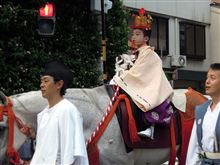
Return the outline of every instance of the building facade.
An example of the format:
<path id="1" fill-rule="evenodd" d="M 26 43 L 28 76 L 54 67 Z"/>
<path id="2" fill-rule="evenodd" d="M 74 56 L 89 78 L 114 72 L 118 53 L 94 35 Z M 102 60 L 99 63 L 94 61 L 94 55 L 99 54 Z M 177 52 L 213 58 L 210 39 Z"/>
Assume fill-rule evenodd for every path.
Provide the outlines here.
<path id="1" fill-rule="evenodd" d="M 174 88 L 184 88 L 191 87 L 199 91 L 204 92 L 204 82 L 206 78 L 207 70 L 212 62 L 220 62 L 220 45 L 219 30 L 220 23 L 219 10 L 216 4 L 209 0 L 170 0 L 166 1 L 160 0 L 124 0 L 123 2 L 125 6 L 135 11 L 143 7 L 148 12 L 152 15 L 153 19 L 152 35 L 151 38 L 150 45 L 155 47 L 156 51 L 163 61 L 163 67 L 172 80 Z"/>

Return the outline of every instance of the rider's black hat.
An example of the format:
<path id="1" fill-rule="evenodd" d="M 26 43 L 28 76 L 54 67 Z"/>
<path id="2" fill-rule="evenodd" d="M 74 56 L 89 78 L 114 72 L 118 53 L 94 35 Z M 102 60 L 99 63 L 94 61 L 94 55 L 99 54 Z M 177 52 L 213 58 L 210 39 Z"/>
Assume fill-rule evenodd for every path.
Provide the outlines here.
<path id="1" fill-rule="evenodd" d="M 71 87 L 73 76 L 73 75 L 69 68 L 68 68 L 60 61 L 51 61 L 49 62 L 45 65 L 45 69 L 43 73 L 42 72 L 42 76 L 48 75 L 53 77 L 55 81 L 63 80 L 64 82 L 64 87 L 67 88 Z"/>

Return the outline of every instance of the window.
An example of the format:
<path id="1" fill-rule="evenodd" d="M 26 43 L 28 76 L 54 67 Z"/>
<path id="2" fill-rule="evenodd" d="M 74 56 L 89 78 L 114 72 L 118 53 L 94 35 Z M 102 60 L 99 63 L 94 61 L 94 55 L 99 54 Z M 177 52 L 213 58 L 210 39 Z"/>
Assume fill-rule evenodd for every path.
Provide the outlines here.
<path id="1" fill-rule="evenodd" d="M 168 20 L 169 19 L 160 17 L 152 16 L 153 18 L 152 32 L 151 34 L 150 45 L 155 47 L 155 51 L 159 54 L 157 55 L 168 55 L 169 51 L 168 50 L 168 42 L 169 44 L 168 37 Z"/>
<path id="2" fill-rule="evenodd" d="M 185 55 L 190 58 L 195 59 L 205 59 L 206 56 L 205 51 L 205 27 L 206 26 L 193 24 L 182 22 L 180 24 L 180 53 L 181 55 Z"/>

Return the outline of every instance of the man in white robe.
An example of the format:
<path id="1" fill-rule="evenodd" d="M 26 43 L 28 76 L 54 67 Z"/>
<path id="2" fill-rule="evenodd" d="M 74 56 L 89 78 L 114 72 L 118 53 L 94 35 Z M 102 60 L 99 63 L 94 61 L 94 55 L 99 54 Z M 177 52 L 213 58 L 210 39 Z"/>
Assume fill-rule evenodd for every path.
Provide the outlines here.
<path id="1" fill-rule="evenodd" d="M 155 49 L 148 45 L 149 43 L 151 33 L 152 19 L 149 14 L 145 14 L 145 11 L 142 7 L 139 11 L 139 15 L 136 15 L 134 21 L 133 25 L 131 26 L 132 30 L 132 35 L 131 40 L 133 47 L 135 47 L 137 51 L 137 58 L 133 65 L 129 70 L 125 70 L 122 74 L 113 76 L 113 82 L 121 87 L 133 100 L 138 107 L 144 112 L 150 111 L 159 106 L 164 102 L 168 102 L 168 105 L 173 94 L 173 90 L 171 85 L 166 77 L 162 67 L 162 62 L 160 58 L 154 50 Z M 148 115 L 150 118 L 156 122 L 161 118 L 157 116 L 166 116 L 171 115 L 167 113 L 167 109 L 161 109 L 159 113 L 152 113 L 157 115 L 156 117 L 150 113 L 143 113 L 144 116 Z M 140 136 L 149 137 L 153 138 L 154 126 L 138 133 Z M 164 118 L 159 121 L 166 121 Z M 161 115 L 163 114 L 167 114 L 169 115 Z"/>
<path id="2" fill-rule="evenodd" d="M 220 164 L 220 127 L 220 118 L 219 114 L 220 108 L 220 63 L 216 63 L 211 65 L 208 71 L 207 77 L 205 85 L 206 94 L 210 96 L 212 99 L 199 106 L 196 109 L 195 121 L 193 127 L 190 139 L 187 155 L 186 161 L 186 165 L 202 165 L 211 164 L 215 165 Z"/>
<path id="3" fill-rule="evenodd" d="M 41 82 L 40 86 L 42 94 L 42 96 L 48 100 L 48 105 L 43 111 L 38 114 L 38 120 L 37 118 L 38 125 L 36 141 L 36 149 L 33 157 L 31 161 L 31 165 L 68 165 L 72 164 L 77 165 L 88 165 L 88 160 L 84 138 L 82 125 L 83 121 L 82 117 L 75 106 L 70 102 L 66 99 L 63 98 L 66 89 L 72 81 L 72 74 L 61 62 L 52 61 L 46 65 L 46 69 L 41 78 Z"/>

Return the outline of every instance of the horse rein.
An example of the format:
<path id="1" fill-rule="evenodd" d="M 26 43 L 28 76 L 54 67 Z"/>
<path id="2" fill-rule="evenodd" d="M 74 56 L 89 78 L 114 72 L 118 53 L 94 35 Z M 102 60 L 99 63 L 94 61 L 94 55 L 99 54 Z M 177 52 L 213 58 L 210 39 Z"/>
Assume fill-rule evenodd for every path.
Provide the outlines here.
<path id="1" fill-rule="evenodd" d="M 16 122 L 17 126 L 22 133 L 28 137 L 31 134 L 30 131 L 31 128 L 24 124 L 14 113 L 13 108 L 12 110 L 13 104 L 10 98 L 8 97 L 7 97 L 2 98 L 2 99 L 4 103 L 3 106 L 1 103 L 0 106 L 0 122 L 3 121 L 5 115 L 6 116 L 8 117 L 8 140 L 7 151 L 7 155 L 10 159 L 10 162 L 16 165 L 18 165 L 20 164 L 20 160 L 19 153 L 15 150 L 14 145 L 14 122 Z"/>

